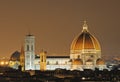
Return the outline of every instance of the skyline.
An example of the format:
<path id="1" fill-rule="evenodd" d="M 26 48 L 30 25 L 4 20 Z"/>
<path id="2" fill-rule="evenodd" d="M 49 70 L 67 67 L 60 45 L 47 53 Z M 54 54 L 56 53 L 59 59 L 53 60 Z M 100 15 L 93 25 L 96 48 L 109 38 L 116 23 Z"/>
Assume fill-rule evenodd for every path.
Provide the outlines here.
<path id="1" fill-rule="evenodd" d="M 10 1 L 8 0 L 4 1 L 0 1 L 0 12 L 1 10 L 0 17 L 0 38 L 1 36 L 0 45 L 0 57 L 5 56 L 10 56 L 14 51 L 18 50 L 20 51 L 22 44 L 23 46 L 25 36 L 30 32 L 31 34 L 35 35 L 36 39 L 36 54 L 39 54 L 42 49 L 43 49 L 48 52 L 48 55 L 56 55 L 54 54 L 61 55 L 69 55 L 70 51 L 70 47 L 73 40 L 77 35 L 81 33 L 82 29 L 83 21 L 86 20 L 87 22 L 89 31 L 98 39 L 101 45 L 102 51 L 102 56 L 106 55 L 106 56 L 110 55 L 112 56 L 116 55 L 120 55 L 119 49 L 120 50 L 119 46 L 120 38 L 119 39 L 120 31 L 119 33 L 120 27 L 119 29 L 120 25 L 119 23 L 120 19 L 120 4 L 119 6 L 120 1 L 119 0 L 111 1 L 108 0 L 104 1 L 93 0 L 92 2 L 87 0 L 80 0 L 82 1 L 77 0 L 71 1 L 73 0 L 57 0 L 59 1 L 53 0 L 51 1 L 47 0 L 41 1 L 43 0 L 34 0 L 36 1 L 28 0 L 23 0 L 19 1 L 13 0 Z"/>

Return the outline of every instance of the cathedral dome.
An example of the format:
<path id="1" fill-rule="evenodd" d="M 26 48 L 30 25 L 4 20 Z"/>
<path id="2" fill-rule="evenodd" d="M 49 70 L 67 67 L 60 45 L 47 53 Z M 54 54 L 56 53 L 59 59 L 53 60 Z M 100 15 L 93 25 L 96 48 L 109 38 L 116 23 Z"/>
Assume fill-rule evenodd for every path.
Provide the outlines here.
<path id="1" fill-rule="evenodd" d="M 16 51 L 11 55 L 10 60 L 11 61 L 19 61 L 20 59 L 20 52 Z"/>
<path id="2" fill-rule="evenodd" d="M 77 50 L 90 49 L 101 50 L 98 40 L 88 31 L 88 28 L 86 22 L 84 22 L 82 33 L 77 37 L 74 39 L 71 46 L 71 50 Z"/>
<path id="3" fill-rule="evenodd" d="M 98 60 L 97 58 L 96 65 L 105 65 L 105 63 L 100 57 Z"/>
<path id="4" fill-rule="evenodd" d="M 72 61 L 72 64 L 75 65 L 83 65 L 83 63 L 81 59 L 76 59 Z"/>

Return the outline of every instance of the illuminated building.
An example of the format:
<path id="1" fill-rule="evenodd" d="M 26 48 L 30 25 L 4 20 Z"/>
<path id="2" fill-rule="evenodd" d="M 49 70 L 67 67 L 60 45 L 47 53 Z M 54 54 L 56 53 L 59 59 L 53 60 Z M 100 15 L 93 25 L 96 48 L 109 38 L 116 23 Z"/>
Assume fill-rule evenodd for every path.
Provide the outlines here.
<path id="1" fill-rule="evenodd" d="M 101 58 L 101 48 L 99 43 L 97 39 L 89 32 L 88 27 L 86 23 L 86 22 L 85 20 L 83 27 L 83 29 L 80 35 L 76 37 L 73 41 L 71 45 L 70 52 L 70 58 L 72 62 L 71 67 L 72 65 L 72 70 L 87 69 L 96 69 L 94 68 L 104 69 L 106 67 L 104 62 Z"/>
<path id="2" fill-rule="evenodd" d="M 95 68 L 99 68 L 101 70 L 105 69 L 106 67 L 105 63 L 101 57 L 101 48 L 99 43 L 97 39 L 89 32 L 88 27 L 86 23 L 87 22 L 84 22 L 83 29 L 81 33 L 76 37 L 75 38 L 72 43 L 70 49 L 70 56 L 47 56 L 47 53 L 44 51 L 41 52 L 39 56 L 35 55 L 35 36 L 31 35 L 27 35 L 25 38 L 25 40 L 24 53 L 22 49 L 20 58 L 21 66 L 24 67 L 24 64 L 21 63 L 25 63 L 25 70 L 42 70 L 40 71 L 49 70 L 54 70 L 59 68 L 63 69 L 72 70 L 81 70 L 81 71 L 85 69 L 90 69 L 94 70 Z M 25 62 L 22 60 L 25 59 Z M 25 58 L 23 57 L 24 55 L 25 57 Z M 22 61 L 24 62 L 21 62 Z"/>
<path id="3" fill-rule="evenodd" d="M 34 67 L 35 54 L 35 36 L 34 36 L 30 34 L 26 36 L 25 39 L 25 45 L 24 49 L 25 53 L 25 70 L 34 70 L 35 68 L 34 69 L 35 65 Z"/>
<path id="4" fill-rule="evenodd" d="M 47 56 L 45 51 L 43 51 L 41 52 L 39 57 L 35 57 L 35 36 L 31 35 L 27 35 L 25 38 L 25 49 L 24 47 L 25 55 L 25 70 L 43 70 L 41 71 L 48 70 L 55 70 L 56 68 L 69 69 L 70 69 L 69 58 L 69 56 Z"/>
<path id="5" fill-rule="evenodd" d="M 9 67 L 16 69 L 18 69 L 18 67 L 20 64 L 20 52 L 16 51 L 11 55 L 9 62 Z"/>
<path id="6" fill-rule="evenodd" d="M 41 71 L 45 71 L 46 69 L 46 63 L 47 65 L 46 60 L 46 52 L 42 51 L 40 54 L 40 69 Z"/>
<path id="7" fill-rule="evenodd" d="M 41 57 L 36 57 L 34 62 L 35 64 L 35 69 L 38 70 L 44 71 L 45 70 L 54 70 L 58 68 L 65 69 L 69 70 L 70 68 L 70 64 L 69 60 L 70 60 L 69 56 L 47 56 L 47 52 L 45 51 L 41 51 L 40 56 Z"/>

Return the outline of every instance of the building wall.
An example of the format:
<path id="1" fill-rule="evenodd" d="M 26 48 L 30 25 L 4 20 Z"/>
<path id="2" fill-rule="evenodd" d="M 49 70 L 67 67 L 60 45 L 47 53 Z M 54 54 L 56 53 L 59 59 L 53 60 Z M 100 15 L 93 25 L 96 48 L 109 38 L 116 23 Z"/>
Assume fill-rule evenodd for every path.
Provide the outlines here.
<path id="1" fill-rule="evenodd" d="M 25 51 L 25 70 L 34 70 L 35 68 L 34 62 L 35 56 L 35 37 L 32 35 L 27 35 L 25 39 L 25 49 L 24 47 Z"/>
<path id="2" fill-rule="evenodd" d="M 54 70 L 58 68 L 65 69 L 69 70 L 71 66 L 69 60 L 69 58 L 47 58 L 46 61 L 46 70 Z M 40 59 L 38 58 L 34 60 L 36 61 L 34 62 L 35 64 L 35 70 L 40 70 Z"/>
<path id="3" fill-rule="evenodd" d="M 101 58 L 101 51 L 100 50 L 90 49 L 85 49 L 81 50 L 71 50 L 71 55 L 70 53 L 71 57 L 72 60 L 77 59 L 81 59 L 83 63 L 83 64 L 82 68 L 85 69 L 95 69 L 96 65 L 96 60 L 100 58 Z M 79 67 L 75 68 L 78 69 L 78 68 Z M 72 67 L 73 67 L 73 66 L 72 65 Z"/>

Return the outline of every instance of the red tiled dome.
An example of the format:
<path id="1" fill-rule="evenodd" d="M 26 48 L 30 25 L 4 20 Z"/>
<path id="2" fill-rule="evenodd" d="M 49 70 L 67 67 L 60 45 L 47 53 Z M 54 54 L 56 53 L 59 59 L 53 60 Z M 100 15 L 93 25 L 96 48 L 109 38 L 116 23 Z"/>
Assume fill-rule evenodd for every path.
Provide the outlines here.
<path id="1" fill-rule="evenodd" d="M 77 50 L 90 49 L 101 50 L 98 40 L 91 34 L 90 33 L 87 28 L 87 26 L 85 23 L 83 26 L 83 30 L 81 34 L 73 40 L 71 47 L 71 50 Z"/>

